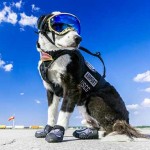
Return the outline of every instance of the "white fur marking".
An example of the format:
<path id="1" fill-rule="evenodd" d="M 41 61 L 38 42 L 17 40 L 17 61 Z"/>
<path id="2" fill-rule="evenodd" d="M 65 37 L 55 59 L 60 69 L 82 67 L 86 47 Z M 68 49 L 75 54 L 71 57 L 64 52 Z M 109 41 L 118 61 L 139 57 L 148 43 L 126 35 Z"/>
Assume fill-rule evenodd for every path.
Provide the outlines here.
<path id="1" fill-rule="evenodd" d="M 90 126 L 92 125 L 87 122 L 92 120 L 93 121 L 94 121 L 95 126 L 93 127 L 99 127 L 99 124 L 96 119 L 95 119 L 88 114 L 86 110 L 86 108 L 83 104 L 83 106 L 78 106 L 79 112 L 82 116 L 83 118 L 82 123 L 86 125 L 88 127 L 92 127 Z"/>
<path id="2" fill-rule="evenodd" d="M 55 44 L 56 46 L 61 48 L 61 49 L 65 48 L 66 50 L 66 48 L 71 50 L 72 49 L 79 47 L 77 46 L 79 45 L 76 45 L 74 36 L 75 38 L 75 36 L 79 36 L 77 32 L 75 31 L 71 31 L 66 34 L 62 36 L 64 37 L 58 38 L 55 40 Z"/>
<path id="3" fill-rule="evenodd" d="M 48 77 L 53 83 L 61 85 L 61 75 L 65 73 L 66 72 L 66 68 L 67 66 L 71 61 L 71 59 L 69 55 L 67 54 L 65 55 L 60 56 L 58 59 L 56 59 L 49 69 L 48 72 Z"/>
<path id="4" fill-rule="evenodd" d="M 54 62 L 48 70 L 48 76 L 49 80 L 55 84 L 57 84 L 61 85 L 61 74 L 64 74 L 66 72 L 66 68 L 67 66 L 71 61 L 70 55 L 66 54 L 67 55 L 63 55 L 59 57 L 59 58 L 54 61 Z M 50 86 L 47 82 L 43 81 L 44 87 L 49 90 L 52 90 Z M 43 61 L 39 61 L 38 67 L 39 73 L 40 71 L 39 69 L 42 62 Z"/>
<path id="5" fill-rule="evenodd" d="M 58 113 L 58 108 L 59 100 L 60 98 L 55 95 L 53 97 L 53 102 L 52 103 L 48 108 L 48 120 L 47 124 L 51 126 L 54 126 L 56 124 L 56 120 Z"/>
<path id="6" fill-rule="evenodd" d="M 71 115 L 71 113 L 67 112 L 60 111 L 59 114 L 57 124 L 58 125 L 63 126 L 66 130 L 67 128 L 69 123 L 69 119 Z"/>
<path id="7" fill-rule="evenodd" d="M 49 51 L 57 50 L 61 49 L 59 48 L 54 45 L 49 41 L 48 40 L 45 36 L 40 33 L 39 36 L 39 37 L 38 41 L 40 45 L 40 48 L 44 50 L 45 51 Z M 52 33 L 50 32 L 46 35 L 48 35 L 51 40 L 52 38 Z"/>

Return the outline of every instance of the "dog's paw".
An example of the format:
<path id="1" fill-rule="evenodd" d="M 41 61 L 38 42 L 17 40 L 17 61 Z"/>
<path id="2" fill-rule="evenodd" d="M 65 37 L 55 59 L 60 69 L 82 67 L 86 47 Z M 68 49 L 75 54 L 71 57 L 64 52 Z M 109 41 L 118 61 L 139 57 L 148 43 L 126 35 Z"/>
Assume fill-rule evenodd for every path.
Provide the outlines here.
<path id="1" fill-rule="evenodd" d="M 81 139 L 98 139 L 99 135 L 98 134 L 98 130 L 93 128 L 85 128 L 83 129 L 74 131 L 73 134 L 74 137 Z"/>
<path id="2" fill-rule="evenodd" d="M 63 140 L 65 129 L 61 126 L 55 125 L 53 129 L 47 134 L 45 140 L 50 143 L 53 142 L 62 142 Z"/>
<path id="3" fill-rule="evenodd" d="M 36 131 L 35 136 L 37 138 L 45 138 L 48 133 L 54 128 L 48 125 L 46 125 L 44 129 L 45 130 Z"/>

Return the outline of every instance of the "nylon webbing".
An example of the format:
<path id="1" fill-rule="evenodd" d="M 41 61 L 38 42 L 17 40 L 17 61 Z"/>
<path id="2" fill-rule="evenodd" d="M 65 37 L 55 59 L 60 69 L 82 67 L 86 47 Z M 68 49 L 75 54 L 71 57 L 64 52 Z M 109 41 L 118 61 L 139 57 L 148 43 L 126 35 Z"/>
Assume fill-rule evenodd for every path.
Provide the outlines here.
<path id="1" fill-rule="evenodd" d="M 91 55 L 99 58 L 103 65 L 103 70 L 104 68 L 103 72 L 103 76 L 101 77 L 105 78 L 106 76 L 106 69 L 105 64 L 101 56 L 100 52 L 93 53 L 87 49 L 81 46 L 80 45 L 79 49 Z"/>

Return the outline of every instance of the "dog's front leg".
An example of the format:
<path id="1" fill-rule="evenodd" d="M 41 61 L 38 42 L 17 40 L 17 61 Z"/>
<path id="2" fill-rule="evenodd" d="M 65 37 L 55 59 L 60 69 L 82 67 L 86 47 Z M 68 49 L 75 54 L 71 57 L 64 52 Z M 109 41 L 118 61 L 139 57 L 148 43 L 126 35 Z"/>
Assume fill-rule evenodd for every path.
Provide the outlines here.
<path id="1" fill-rule="evenodd" d="M 48 119 L 47 124 L 44 129 L 45 130 L 37 131 L 35 134 L 35 136 L 38 138 L 42 138 L 46 137 L 46 136 L 53 128 L 56 123 L 56 121 L 58 109 L 59 99 L 61 99 L 54 94 L 54 93 L 49 90 L 47 90 L 48 107 Z"/>
<path id="2" fill-rule="evenodd" d="M 47 90 L 47 94 L 48 104 L 48 119 L 47 124 L 52 127 L 56 124 L 56 120 L 58 113 L 58 106 L 60 98 L 60 97 L 57 96 L 51 92 L 52 91 Z"/>
<path id="3" fill-rule="evenodd" d="M 76 101 L 72 101 L 72 98 L 71 100 L 68 96 L 64 98 L 62 104 L 60 112 L 59 112 L 57 124 L 54 126 L 52 131 L 47 134 L 46 138 L 45 138 L 47 142 L 61 142 L 63 140 L 64 132 L 65 134 L 65 129 L 68 127 L 69 119 L 74 109 L 76 103 L 74 102 Z M 71 101 L 73 102 L 70 102 Z"/>
<path id="4" fill-rule="evenodd" d="M 69 128 L 68 127 L 70 117 L 73 111 L 76 104 L 76 101 L 72 99 L 71 100 L 68 96 L 64 98 L 62 103 L 61 110 L 59 113 L 57 124 L 57 125 L 61 126 L 65 129 Z"/>
<path id="5" fill-rule="evenodd" d="M 63 88 L 63 100 L 60 113 L 59 114 L 58 118 L 57 125 L 61 126 L 65 129 L 67 129 L 69 121 L 69 119 L 80 96 L 80 91 L 79 87 L 75 83 L 75 81 L 72 75 L 70 74 L 66 74 L 68 75 L 63 75 L 61 76 Z"/>
<path id="6" fill-rule="evenodd" d="M 68 78 L 67 83 L 63 84 L 63 92 L 64 92 L 63 96 L 63 100 L 60 112 L 59 112 L 57 124 L 56 124 L 51 132 L 47 134 L 46 139 L 46 141 L 51 142 L 61 142 L 63 139 L 64 134 L 65 130 L 66 129 L 67 129 L 69 121 L 69 119 L 73 111 L 78 99 L 79 94 L 78 93 L 78 89 L 74 86 L 72 84 Z"/>

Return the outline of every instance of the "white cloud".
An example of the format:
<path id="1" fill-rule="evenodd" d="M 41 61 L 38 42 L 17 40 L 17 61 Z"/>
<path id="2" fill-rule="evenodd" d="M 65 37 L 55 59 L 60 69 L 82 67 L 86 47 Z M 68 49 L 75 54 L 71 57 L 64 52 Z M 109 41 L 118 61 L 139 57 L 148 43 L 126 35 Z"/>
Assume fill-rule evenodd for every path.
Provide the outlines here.
<path id="1" fill-rule="evenodd" d="M 143 102 L 140 104 L 144 107 L 150 107 L 150 98 L 145 98 Z"/>
<path id="2" fill-rule="evenodd" d="M 17 14 L 14 12 L 13 11 L 9 5 L 9 7 L 5 5 L 5 4 L 4 2 L 4 7 L 0 12 L 0 23 L 4 22 L 14 24 L 18 23 L 17 22 Z"/>
<path id="3" fill-rule="evenodd" d="M 134 115 L 138 115 L 140 113 L 138 111 L 134 111 L 133 113 Z"/>
<path id="4" fill-rule="evenodd" d="M 7 72 L 8 72 L 12 71 L 13 67 L 13 64 L 9 63 L 11 64 L 6 64 L 6 62 L 0 58 L 0 68 Z"/>
<path id="5" fill-rule="evenodd" d="M 6 72 L 8 72 L 12 71 L 13 65 L 11 64 L 6 64 L 8 65 L 4 65 L 4 67 L 3 67 Z"/>
<path id="6" fill-rule="evenodd" d="M 138 104 L 130 104 L 132 105 L 128 105 L 126 106 L 128 110 L 136 110 L 140 107 L 139 106 Z"/>
<path id="7" fill-rule="evenodd" d="M 20 25 L 23 26 L 28 26 L 35 27 L 37 22 L 38 18 L 32 15 L 31 16 L 27 16 L 25 13 L 21 13 L 20 16 L 21 16 L 21 20 L 19 22 Z"/>
<path id="8" fill-rule="evenodd" d="M 0 9 L 0 24 L 4 22 L 9 23 L 15 25 L 17 22 L 21 26 L 20 31 L 24 31 L 24 26 L 26 26 L 35 27 L 38 19 L 37 17 L 32 15 L 28 16 L 27 16 L 24 11 L 23 13 L 14 12 L 17 10 L 13 8 L 17 8 L 19 11 L 20 12 L 20 8 L 21 8 L 23 3 L 22 0 L 19 0 L 21 1 L 11 3 L 10 2 L 8 6 L 7 7 L 7 2 L 5 2 L 3 3 L 3 7 L 1 11 Z M 31 6 L 32 7 L 32 11 L 36 11 L 40 10 L 40 8 L 35 6 L 33 3 Z"/>
<path id="9" fill-rule="evenodd" d="M 22 92 L 19 94 L 22 96 L 25 94 Z"/>
<path id="10" fill-rule="evenodd" d="M 133 80 L 136 82 L 150 82 L 150 71 L 149 70 L 145 72 L 140 74 L 137 74 L 136 78 L 135 76 Z"/>
<path id="11" fill-rule="evenodd" d="M 5 63 L 3 60 L 2 61 L 0 57 L 0 67 L 2 67 L 6 64 Z"/>
<path id="12" fill-rule="evenodd" d="M 40 9 L 41 8 L 37 7 L 33 4 L 30 6 L 32 7 L 32 11 L 39 11 Z"/>
<path id="13" fill-rule="evenodd" d="M 41 104 L 41 101 L 37 100 L 34 101 L 38 104 Z"/>
<path id="14" fill-rule="evenodd" d="M 150 93 L 150 88 L 147 88 L 142 91 L 144 91 Z"/>
<path id="15" fill-rule="evenodd" d="M 13 7 L 14 6 L 19 9 L 22 7 L 22 0 L 18 1 L 20 2 L 13 3 Z"/>

